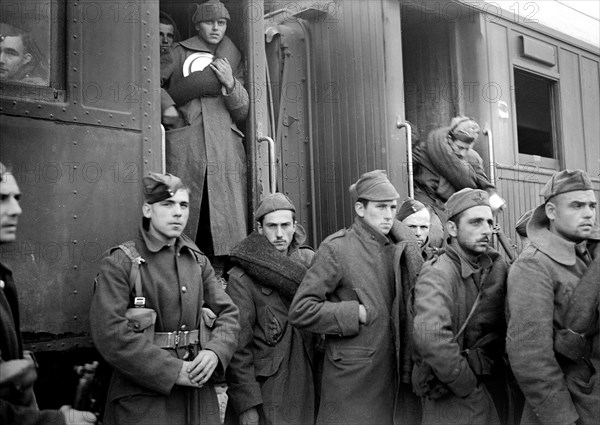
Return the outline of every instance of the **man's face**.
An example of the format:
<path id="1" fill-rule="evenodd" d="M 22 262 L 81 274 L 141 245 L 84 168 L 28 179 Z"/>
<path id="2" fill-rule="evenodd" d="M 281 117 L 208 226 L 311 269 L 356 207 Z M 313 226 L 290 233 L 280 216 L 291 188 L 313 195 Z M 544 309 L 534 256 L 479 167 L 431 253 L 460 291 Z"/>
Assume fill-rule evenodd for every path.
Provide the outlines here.
<path id="1" fill-rule="evenodd" d="M 14 79 L 18 71 L 25 65 L 31 61 L 32 57 L 30 53 L 25 53 L 25 48 L 23 42 L 22 35 L 16 36 L 6 36 L 0 43 L 0 81 L 8 81 Z"/>
<path id="2" fill-rule="evenodd" d="M 227 19 L 219 19 L 212 21 L 202 21 L 196 25 L 196 29 L 198 30 L 199 36 L 205 43 L 212 45 L 217 45 L 221 42 L 224 37 L 227 27 Z"/>
<path id="3" fill-rule="evenodd" d="M 490 207 L 480 205 L 468 209 L 463 212 L 457 223 L 450 221 L 447 222 L 448 233 L 457 240 L 460 247 L 467 253 L 475 256 L 483 253 L 487 251 L 491 240 L 493 224 L 493 215 Z"/>
<path id="4" fill-rule="evenodd" d="M 0 243 L 5 244 L 3 243 L 13 242 L 16 238 L 18 218 L 22 212 L 19 202 L 21 194 L 16 181 L 13 175 L 9 173 L 4 173 L 0 182 L 1 205 L 0 212 Z"/>
<path id="5" fill-rule="evenodd" d="M 160 42 L 161 52 L 165 53 L 169 49 L 170 49 L 174 41 L 174 30 L 173 25 L 166 24 L 160 23 L 159 26 Z"/>
<path id="6" fill-rule="evenodd" d="M 355 206 L 355 210 L 358 216 L 364 219 L 366 223 L 376 230 L 385 235 L 389 233 L 392 227 L 394 218 L 396 216 L 397 200 L 385 200 L 381 201 L 369 201 L 365 207 L 361 202 L 356 202 Z"/>
<path id="7" fill-rule="evenodd" d="M 596 218 L 596 198 L 593 190 L 581 190 L 564 193 L 557 195 L 550 199 L 546 204 L 545 210 L 551 224 L 551 230 L 568 240 L 577 243 L 589 238 Z"/>
<path id="8" fill-rule="evenodd" d="M 472 147 L 474 143 L 469 143 L 459 140 L 454 140 L 454 144 L 458 150 L 459 154 L 464 158 Z"/>
<path id="9" fill-rule="evenodd" d="M 288 249 L 292 241 L 296 228 L 293 212 L 289 210 L 277 210 L 263 216 L 262 225 L 258 222 L 258 232 L 266 237 L 273 246 L 280 252 L 287 252 Z"/>
<path id="10" fill-rule="evenodd" d="M 424 208 L 405 218 L 402 222 L 408 227 L 409 227 L 417 239 L 419 246 L 423 246 L 427 239 L 429 234 L 430 226 L 430 215 L 429 211 L 425 208 Z"/>
<path id="11" fill-rule="evenodd" d="M 150 225 L 149 229 L 150 233 L 166 244 L 172 244 L 182 233 L 187 223 L 189 215 L 189 192 L 185 189 L 179 189 L 173 196 L 162 201 L 151 204 L 145 203 L 143 207 L 143 215 L 150 220 Z"/>

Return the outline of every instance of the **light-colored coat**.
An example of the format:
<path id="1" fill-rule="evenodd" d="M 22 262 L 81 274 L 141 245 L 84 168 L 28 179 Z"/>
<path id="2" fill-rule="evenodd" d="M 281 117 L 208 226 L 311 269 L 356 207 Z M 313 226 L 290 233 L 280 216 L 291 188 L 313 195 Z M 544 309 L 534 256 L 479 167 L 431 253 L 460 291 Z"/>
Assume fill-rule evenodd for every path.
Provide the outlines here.
<path id="1" fill-rule="evenodd" d="M 227 95 L 205 96 L 193 99 L 178 109 L 188 125 L 174 130 L 167 131 L 167 171 L 179 177 L 191 190 L 190 214 L 186 233 L 195 241 L 200 215 L 200 210 L 205 184 L 208 191 L 208 202 L 212 240 L 214 255 L 225 255 L 247 235 L 247 186 L 246 181 L 247 161 L 243 143 L 243 134 L 235 124 L 245 119 L 248 113 L 249 98 L 242 81 L 241 63 L 238 69 L 232 69 L 236 80 L 233 92 Z M 199 37 L 193 37 L 177 44 L 172 50 L 174 72 L 167 85 L 172 86 L 184 78 L 182 73 L 183 65 L 187 57 L 196 52 L 209 50 Z"/>

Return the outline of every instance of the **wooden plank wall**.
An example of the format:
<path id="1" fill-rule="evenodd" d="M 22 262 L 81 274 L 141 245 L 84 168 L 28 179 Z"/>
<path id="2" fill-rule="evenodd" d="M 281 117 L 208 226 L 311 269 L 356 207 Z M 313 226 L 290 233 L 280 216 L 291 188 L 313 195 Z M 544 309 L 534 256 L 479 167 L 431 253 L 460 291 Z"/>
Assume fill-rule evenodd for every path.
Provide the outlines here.
<path id="1" fill-rule="evenodd" d="M 317 211 L 317 233 L 319 242 L 328 235 L 351 224 L 353 220 L 353 208 L 348 190 L 350 186 L 363 172 L 387 167 L 387 145 L 386 134 L 383 24 L 382 6 L 380 1 L 358 2 L 336 2 L 334 10 L 330 10 L 328 16 L 311 25 L 313 46 L 313 134 L 315 153 L 314 169 L 316 185 Z"/>

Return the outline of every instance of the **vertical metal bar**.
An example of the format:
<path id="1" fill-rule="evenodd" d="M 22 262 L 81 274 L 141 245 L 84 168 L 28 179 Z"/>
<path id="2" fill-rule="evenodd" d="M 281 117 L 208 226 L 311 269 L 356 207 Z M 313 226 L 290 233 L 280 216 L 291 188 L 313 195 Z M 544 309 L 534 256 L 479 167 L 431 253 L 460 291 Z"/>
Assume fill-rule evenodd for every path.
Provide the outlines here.
<path id="1" fill-rule="evenodd" d="M 261 136 L 256 140 L 260 143 L 265 141 L 268 143 L 269 161 L 269 188 L 271 193 L 276 193 L 276 179 L 275 156 L 275 144 L 272 138 L 267 136 Z"/>
<path id="2" fill-rule="evenodd" d="M 407 134 L 407 170 L 408 174 L 409 194 L 409 198 L 414 198 L 414 173 L 413 169 L 412 146 L 412 129 L 410 124 L 406 122 L 402 122 L 400 117 L 398 115 L 396 127 L 400 129 L 405 127 Z"/>
<path id="3" fill-rule="evenodd" d="M 495 186 L 496 183 L 495 172 L 494 147 L 493 142 L 493 135 L 491 129 L 484 129 L 483 133 L 488 139 L 488 145 L 489 167 L 489 176 L 491 183 Z"/>
<path id="4" fill-rule="evenodd" d="M 165 129 L 163 125 L 161 123 L 160 127 L 161 133 L 161 171 L 164 175 L 166 172 L 166 138 Z"/>

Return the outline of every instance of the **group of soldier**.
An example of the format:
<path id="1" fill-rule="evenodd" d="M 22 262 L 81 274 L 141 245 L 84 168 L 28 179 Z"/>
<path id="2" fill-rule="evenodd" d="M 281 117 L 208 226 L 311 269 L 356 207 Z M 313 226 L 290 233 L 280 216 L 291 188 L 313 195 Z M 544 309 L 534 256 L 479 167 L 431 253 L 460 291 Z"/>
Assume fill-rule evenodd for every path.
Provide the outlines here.
<path id="1" fill-rule="evenodd" d="M 143 179 L 142 221 L 135 238 L 109 250 L 101 264 L 90 312 L 91 334 L 97 350 L 113 369 L 103 416 L 104 424 L 220 424 L 223 418 L 214 383 L 226 383 L 228 397 L 224 419 L 227 424 L 525 424 L 593 424 L 600 418 L 600 392 L 596 371 L 600 365 L 599 322 L 599 232 L 596 222 L 596 195 L 586 172 L 566 170 L 555 173 L 542 189 L 543 202 L 521 221 L 529 242 L 511 265 L 492 246 L 494 216 L 505 204 L 484 172 L 482 160 L 473 147 L 481 129 L 471 117 L 457 117 L 414 146 L 416 196 L 399 203 L 400 195 L 383 170 L 366 172 L 349 188 L 355 222 L 325 239 L 316 252 L 304 245 L 306 232 L 296 221 L 296 207 L 284 193 L 265 194 L 254 212 L 255 231 L 246 230 L 245 156 L 235 122 L 246 118 L 249 97 L 237 75 L 239 52 L 224 35 L 230 17 L 225 6 L 212 0 L 198 7 L 192 19 L 199 34 L 165 51 L 162 120 L 168 131 L 167 174 L 151 173 Z M 94 423 L 96 416 L 64 406 L 58 411 L 38 410 L 32 388 L 36 378 L 35 360 L 22 349 L 16 286 L 9 269 L 2 264 L 0 300 L 1 423 Z M 15 241 L 20 208 L 18 184 L 9 170 L 1 165 L 1 243 Z M 213 76 L 182 72 L 190 55 L 207 51 L 219 58 L 208 64 Z M 241 167 L 234 176 L 226 173 L 212 180 L 205 167 L 212 161 Z M 161 35 L 173 34 L 174 24 L 161 21 Z"/>

